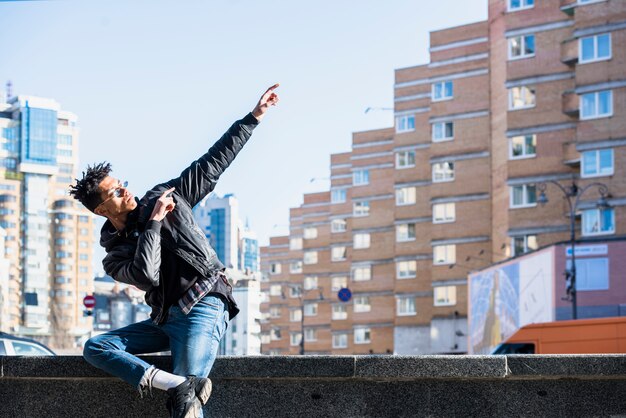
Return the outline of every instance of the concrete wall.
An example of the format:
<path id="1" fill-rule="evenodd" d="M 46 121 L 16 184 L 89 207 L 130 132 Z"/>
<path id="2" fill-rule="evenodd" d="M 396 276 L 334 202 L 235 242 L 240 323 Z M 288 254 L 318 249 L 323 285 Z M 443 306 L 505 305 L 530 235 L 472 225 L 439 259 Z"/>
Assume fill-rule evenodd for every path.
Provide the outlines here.
<path id="1" fill-rule="evenodd" d="M 205 409 L 205 417 L 393 417 L 424 416 L 438 417 L 461 416 L 626 416 L 626 359 L 625 355 L 583 356 L 527 356 L 336 356 L 224 357 L 217 360 L 211 375 L 214 383 L 213 393 Z M 0 417 L 166 417 L 164 392 L 155 390 L 153 395 L 140 399 L 136 390 L 120 380 L 110 377 L 89 365 L 81 357 L 0 357 L 2 374 L 0 380 Z M 167 370 L 170 366 L 170 357 L 150 357 L 146 359 Z"/>

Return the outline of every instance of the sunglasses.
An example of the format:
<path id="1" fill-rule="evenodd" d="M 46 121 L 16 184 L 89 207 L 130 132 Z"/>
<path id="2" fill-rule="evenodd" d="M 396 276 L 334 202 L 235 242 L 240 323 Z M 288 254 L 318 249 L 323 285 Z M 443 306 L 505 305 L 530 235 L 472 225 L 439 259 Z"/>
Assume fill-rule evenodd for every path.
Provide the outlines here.
<path id="1" fill-rule="evenodd" d="M 126 189 L 128 185 L 128 181 L 123 181 L 125 182 L 119 182 L 117 187 L 111 192 L 109 193 L 109 197 L 103 201 L 97 206 L 99 206 L 110 200 L 114 198 L 118 198 L 122 196 L 123 196 L 123 189 Z"/>

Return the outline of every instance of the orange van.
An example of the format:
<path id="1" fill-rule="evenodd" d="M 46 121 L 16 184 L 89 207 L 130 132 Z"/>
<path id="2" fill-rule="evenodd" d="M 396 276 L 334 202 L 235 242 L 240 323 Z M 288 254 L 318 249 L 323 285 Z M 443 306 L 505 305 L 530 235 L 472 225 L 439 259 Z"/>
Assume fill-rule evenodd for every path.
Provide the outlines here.
<path id="1" fill-rule="evenodd" d="M 626 317 L 608 317 L 602 318 L 571 320 L 531 324 L 524 326 L 504 342 L 497 346 L 491 354 L 586 354 L 609 353 L 626 353 Z"/>

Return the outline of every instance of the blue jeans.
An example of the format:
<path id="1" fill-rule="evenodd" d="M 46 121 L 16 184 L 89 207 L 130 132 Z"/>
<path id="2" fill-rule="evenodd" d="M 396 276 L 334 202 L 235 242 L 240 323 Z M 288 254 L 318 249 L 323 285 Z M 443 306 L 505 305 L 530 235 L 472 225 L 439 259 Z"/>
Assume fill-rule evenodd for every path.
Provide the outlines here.
<path id="1" fill-rule="evenodd" d="M 196 304 L 186 316 L 177 304 L 169 308 L 169 314 L 166 322 L 160 326 L 153 323 L 150 319 L 93 337 L 86 342 L 83 355 L 90 364 L 122 379 L 140 390 L 145 389 L 141 384 L 142 378 L 151 365 L 134 355 L 171 350 L 173 373 L 180 376 L 194 375 L 200 377 L 207 377 L 215 361 L 220 341 L 228 326 L 229 314 L 225 304 L 220 298 L 207 295 Z"/>

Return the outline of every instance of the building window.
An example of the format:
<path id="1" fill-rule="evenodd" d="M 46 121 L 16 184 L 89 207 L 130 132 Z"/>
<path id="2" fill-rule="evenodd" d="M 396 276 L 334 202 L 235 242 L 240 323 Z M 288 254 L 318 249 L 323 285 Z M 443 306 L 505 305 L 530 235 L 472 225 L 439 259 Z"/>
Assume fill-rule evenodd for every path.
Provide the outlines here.
<path id="1" fill-rule="evenodd" d="M 531 108 L 535 106 L 535 88 L 527 86 L 522 86 L 520 87 L 514 87 L 509 89 L 509 110 L 515 110 Z"/>
<path id="2" fill-rule="evenodd" d="M 331 221 L 331 231 L 332 233 L 336 233 L 345 232 L 347 228 L 347 223 L 345 219 L 335 219 Z"/>
<path id="3" fill-rule="evenodd" d="M 402 116 L 396 117 L 396 133 L 410 132 L 415 130 L 415 118 L 414 114 L 409 116 Z"/>
<path id="4" fill-rule="evenodd" d="M 451 99 L 453 98 L 453 81 L 444 81 L 442 82 L 434 83 L 432 86 L 432 101 L 439 101 Z"/>
<path id="5" fill-rule="evenodd" d="M 365 266 L 363 267 L 357 267 L 353 268 L 352 273 L 353 282 L 354 281 L 366 281 L 371 280 L 371 266 Z"/>
<path id="6" fill-rule="evenodd" d="M 447 223 L 455 221 L 455 203 L 444 203 L 440 204 L 433 204 L 433 223 Z"/>
<path id="7" fill-rule="evenodd" d="M 347 288 L 347 276 L 336 276 L 331 278 L 331 290 L 334 291 L 338 291 L 343 288 Z"/>
<path id="8" fill-rule="evenodd" d="M 302 310 L 300 309 L 292 309 L 294 310 L 290 310 L 290 321 L 293 322 L 300 322 L 302 319 Z"/>
<path id="9" fill-rule="evenodd" d="M 307 276 L 304 278 L 304 282 L 303 284 L 304 290 L 309 290 L 316 289 L 318 286 L 318 277 L 316 276 Z"/>
<path id="10" fill-rule="evenodd" d="M 396 263 L 396 275 L 397 279 L 407 279 L 416 277 L 416 270 L 417 262 L 414 260 L 407 261 L 401 261 Z"/>
<path id="11" fill-rule="evenodd" d="M 396 225 L 396 242 L 402 242 L 411 241 L 415 240 L 415 223 L 408 223 L 406 224 L 402 224 Z"/>
<path id="12" fill-rule="evenodd" d="M 336 304 L 332 306 L 332 319 L 335 320 L 343 320 L 347 319 L 348 315 L 347 314 L 347 309 L 346 305 L 342 304 Z"/>
<path id="13" fill-rule="evenodd" d="M 361 217 L 370 215 L 369 214 L 370 206 L 369 201 L 364 201 L 360 202 L 354 202 L 353 205 L 353 216 Z"/>
<path id="14" fill-rule="evenodd" d="M 356 233 L 358 234 L 354 234 L 353 241 L 353 248 L 356 249 L 362 249 L 369 248 L 370 246 L 370 234 L 368 233 Z"/>
<path id="15" fill-rule="evenodd" d="M 396 189 L 396 205 L 401 206 L 415 204 L 416 202 L 416 187 L 404 187 Z"/>
<path id="16" fill-rule="evenodd" d="M 415 297 L 397 296 L 397 316 L 407 316 L 416 315 Z"/>
<path id="17" fill-rule="evenodd" d="M 434 123 L 432 126 L 432 142 L 440 142 L 449 141 L 454 139 L 454 122 L 442 122 L 440 123 Z"/>
<path id="18" fill-rule="evenodd" d="M 456 297 L 456 286 L 442 286 L 434 288 L 434 306 L 453 306 L 457 304 Z"/>
<path id="19" fill-rule="evenodd" d="M 608 258 L 583 258 L 581 259 L 576 259 L 576 291 L 609 290 L 609 262 Z M 571 269 L 571 259 L 568 259 L 566 265 L 568 270 Z"/>
<path id="20" fill-rule="evenodd" d="M 310 228 L 304 228 L 303 233 L 304 240 L 305 239 L 313 239 L 317 238 L 318 234 L 317 228 L 312 227 Z"/>
<path id="21" fill-rule="evenodd" d="M 611 33 L 596 35 L 579 39 L 579 62 L 581 64 L 611 59 L 612 52 L 611 51 Z"/>
<path id="22" fill-rule="evenodd" d="M 534 157 L 536 156 L 536 135 L 527 135 L 523 136 L 518 136 L 510 138 L 510 154 L 509 152 L 510 159 L 520 159 Z"/>
<path id="23" fill-rule="evenodd" d="M 370 312 L 371 310 L 370 300 L 368 296 L 358 296 L 354 297 L 354 312 L 357 313 Z"/>
<path id="24" fill-rule="evenodd" d="M 583 178 L 592 177 L 596 177 L 612 175 L 614 172 L 614 166 L 613 149 L 604 149 L 602 150 L 587 151 L 582 153 L 581 175 Z"/>
<path id="25" fill-rule="evenodd" d="M 281 285 L 276 284 L 270 286 L 270 296 L 281 296 L 282 294 L 282 290 Z"/>
<path id="26" fill-rule="evenodd" d="M 584 236 L 608 234 L 613 234 L 615 231 L 615 215 L 613 207 L 608 209 L 596 209 L 584 210 L 582 213 L 582 235 Z"/>
<path id="27" fill-rule="evenodd" d="M 357 170 L 353 172 L 353 185 L 356 186 L 365 185 L 369 184 L 369 170 L 365 169 L 366 170 Z"/>
<path id="28" fill-rule="evenodd" d="M 535 35 L 523 35 L 514 37 L 508 39 L 509 49 L 509 60 L 519 59 L 533 57 L 535 54 Z"/>
<path id="29" fill-rule="evenodd" d="M 294 333 L 291 333 L 290 336 L 290 345 L 293 346 L 298 346 L 301 344 L 302 334 L 298 332 Z"/>
<path id="30" fill-rule="evenodd" d="M 526 235 L 524 236 L 512 237 L 512 242 L 513 256 L 518 256 L 527 252 L 535 250 L 538 248 L 537 237 L 536 235 Z"/>
<path id="31" fill-rule="evenodd" d="M 57 155 L 60 157 L 72 157 L 72 150 L 64 149 L 58 149 L 57 151 Z"/>
<path id="32" fill-rule="evenodd" d="M 289 294 L 290 298 L 295 298 L 300 297 L 302 293 L 301 288 L 300 286 L 294 286 L 292 285 L 289 289 Z"/>
<path id="33" fill-rule="evenodd" d="M 281 332 L 279 328 L 272 328 L 270 331 L 270 340 L 274 340 L 273 341 L 282 339 L 281 338 Z"/>
<path id="34" fill-rule="evenodd" d="M 340 246 L 336 247 L 332 247 L 331 252 L 331 257 L 332 261 L 341 261 L 346 260 L 347 255 L 347 251 L 345 246 Z"/>
<path id="35" fill-rule="evenodd" d="M 316 316 L 318 312 L 318 303 L 312 302 L 307 302 L 309 303 L 304 303 L 303 308 L 304 306 L 304 316 Z"/>
<path id="36" fill-rule="evenodd" d="M 317 341 L 317 330 L 315 329 L 305 329 L 305 341 L 308 342 L 312 342 Z"/>
<path id="37" fill-rule="evenodd" d="M 456 261 L 456 245 L 439 245 L 433 247 L 433 265 L 445 265 L 454 264 Z"/>
<path id="38" fill-rule="evenodd" d="M 296 261 L 291 263 L 290 264 L 290 273 L 296 274 L 301 273 L 302 273 L 302 268 L 303 266 L 302 261 Z"/>
<path id="39" fill-rule="evenodd" d="M 265 332 L 261 334 L 261 344 L 270 344 L 271 340 L 270 334 L 269 332 Z"/>
<path id="40" fill-rule="evenodd" d="M 270 317 L 273 318 L 280 318 L 281 316 L 281 308 L 279 307 L 270 307 Z"/>
<path id="41" fill-rule="evenodd" d="M 367 344 L 371 342 L 371 332 L 370 328 L 355 328 L 354 331 L 354 343 L 357 344 Z"/>
<path id="42" fill-rule="evenodd" d="M 332 339 L 332 348 L 334 349 L 338 349 L 347 348 L 348 346 L 348 336 L 345 332 L 340 334 L 333 334 Z"/>
<path id="43" fill-rule="evenodd" d="M 511 190 L 510 205 L 511 208 L 521 208 L 532 207 L 536 206 L 536 186 L 533 184 L 524 184 L 526 185 L 513 186 L 509 189 Z"/>
<path id="44" fill-rule="evenodd" d="M 346 202 L 346 197 L 347 193 L 345 188 L 341 188 L 343 189 L 335 189 L 331 190 L 331 203 L 335 204 L 340 203 L 342 203 Z"/>
<path id="45" fill-rule="evenodd" d="M 612 116 L 613 112 L 613 107 L 612 90 L 606 90 L 604 91 L 594 92 L 581 95 L 580 107 L 581 105 L 580 113 L 582 119 L 592 119 Z"/>
<path id="46" fill-rule="evenodd" d="M 513 11 L 517 11 L 534 7 L 534 0 L 508 0 L 508 11 L 512 12 Z"/>
<path id="47" fill-rule="evenodd" d="M 280 274 L 282 269 L 280 263 L 272 263 L 270 266 L 270 273 L 273 274 Z"/>
<path id="48" fill-rule="evenodd" d="M 269 292 L 267 291 L 261 291 L 260 294 L 260 302 L 263 303 L 269 302 L 270 298 L 269 296 Z"/>
<path id="49" fill-rule="evenodd" d="M 291 238 L 290 241 L 290 250 L 301 250 L 303 247 L 303 239 L 301 238 Z"/>
<path id="50" fill-rule="evenodd" d="M 305 251 L 303 257 L 304 264 L 310 265 L 311 264 L 316 264 L 318 261 L 318 256 L 317 251 Z"/>
<path id="51" fill-rule="evenodd" d="M 396 168 L 401 169 L 413 167 L 415 166 L 415 151 L 402 151 L 396 153 Z"/>
<path id="52" fill-rule="evenodd" d="M 455 176 L 454 169 L 454 162 L 443 162 L 441 163 L 434 163 L 432 167 L 432 176 L 433 182 L 444 182 L 453 181 Z"/>

